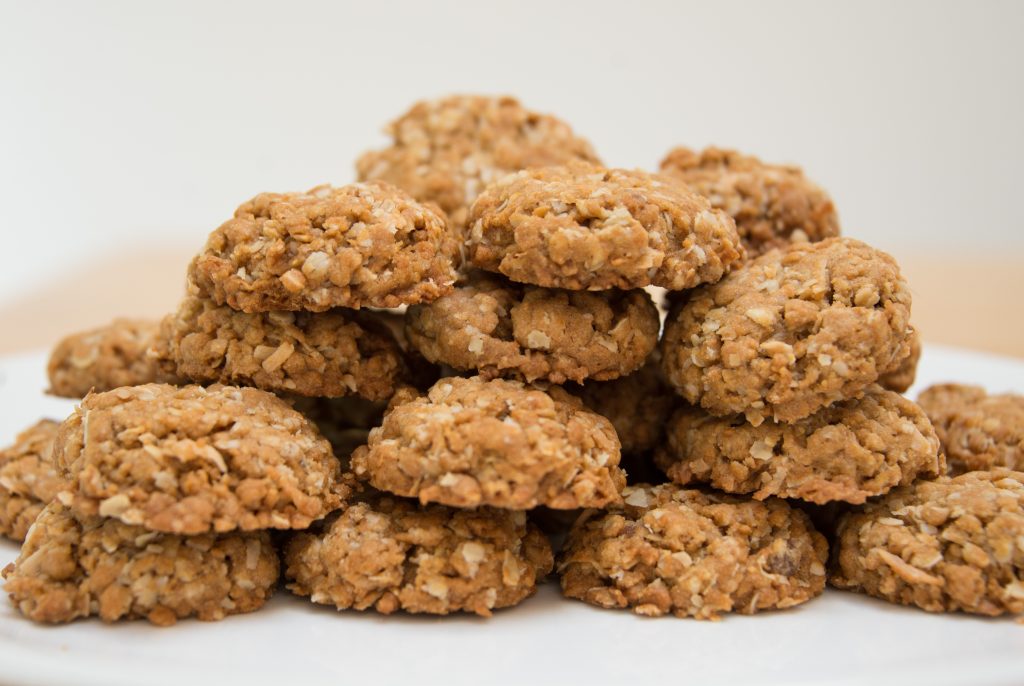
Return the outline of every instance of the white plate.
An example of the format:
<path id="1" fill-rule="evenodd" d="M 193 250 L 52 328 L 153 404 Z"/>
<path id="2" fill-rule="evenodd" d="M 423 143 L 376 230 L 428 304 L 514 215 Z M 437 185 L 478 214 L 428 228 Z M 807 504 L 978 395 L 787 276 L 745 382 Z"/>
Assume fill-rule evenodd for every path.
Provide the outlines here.
<path id="1" fill-rule="evenodd" d="M 822 597 L 796 609 L 753 616 L 726 616 L 722 622 L 641 618 L 624 611 L 607 611 L 560 598 L 555 584 L 549 582 L 531 599 L 488 620 L 465 616 L 435 618 L 334 611 L 279 592 L 262 611 L 211 624 L 186 619 L 170 629 L 153 628 L 143 621 L 107 626 L 94 619 L 59 627 L 41 627 L 24 620 L 6 603 L 0 603 L 0 679 L 3 683 L 132 685 L 223 682 L 252 684 L 357 683 L 533 684 L 644 683 L 656 679 L 678 684 L 957 684 L 1018 686 L 1024 682 L 1024 628 L 1010 619 L 993 620 L 962 615 L 933 615 L 829 588 Z M 19 430 L 43 416 L 62 417 L 73 404 L 44 396 L 43 356 L 0 358 L 0 444 L 8 444 Z M 1024 362 L 928 345 L 920 365 L 918 389 L 941 379 L 980 383 L 992 390 L 1024 391 Z M 14 559 L 17 547 L 0 543 L 0 565 Z"/>

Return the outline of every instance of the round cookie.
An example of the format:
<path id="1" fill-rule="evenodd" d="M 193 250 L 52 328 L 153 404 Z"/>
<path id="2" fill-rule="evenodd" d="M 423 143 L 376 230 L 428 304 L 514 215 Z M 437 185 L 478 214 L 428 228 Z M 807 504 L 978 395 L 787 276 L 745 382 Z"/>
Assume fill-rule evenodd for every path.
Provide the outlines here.
<path id="1" fill-rule="evenodd" d="M 1024 473 L 998 469 L 921 482 L 899 489 L 844 516 L 839 525 L 838 543 L 834 550 L 830 583 L 836 587 L 859 591 L 890 602 L 916 606 L 930 612 L 960 611 L 990 616 L 1024 613 L 1024 521 Z"/>
<path id="2" fill-rule="evenodd" d="M 665 377 L 689 403 L 698 404 L 717 416 L 744 413 L 755 426 L 768 417 L 783 422 L 797 421 L 832 403 L 858 396 L 880 376 L 898 366 L 908 354 L 911 295 L 895 261 L 888 255 L 854 239 L 836 238 L 768 252 L 714 285 L 696 291 L 674 308 L 667 319 L 661 347 Z"/>
<path id="3" fill-rule="evenodd" d="M 606 419 L 584 409 L 581 401 L 555 386 L 547 392 L 512 381 L 449 377 L 440 380 L 423 396 L 390 408 L 381 426 L 371 431 L 368 444 L 357 449 L 352 456 L 353 471 L 376 488 L 398 495 L 458 507 L 490 506 L 526 510 L 542 504 L 557 509 L 600 507 L 620 501 L 619 492 L 626 481 L 618 466 L 620 449 L 613 427 Z"/>
<path id="4" fill-rule="evenodd" d="M 937 436 L 926 415 L 916 404 L 898 394 L 873 385 L 860 399 L 836 403 L 792 424 L 767 421 L 755 427 L 740 417 L 715 417 L 693 406 L 678 409 L 668 424 L 668 439 L 656 454 L 656 463 L 676 484 L 705 483 L 729 493 L 750 493 L 759 500 L 772 496 L 801 499 L 822 505 L 836 500 L 861 505 L 868 497 L 876 496 L 921 477 L 935 477 L 946 471 Z"/>
<path id="5" fill-rule="evenodd" d="M 188 536 L 156 533 L 112 519 L 89 517 L 78 519 L 62 504 L 54 500 L 43 510 L 27 538 L 18 559 L 3 570 L 4 588 L 19 611 L 34 622 L 63 623 L 97 614 L 104 622 L 141 618 L 166 627 L 185 617 L 195 616 L 204 621 L 221 620 L 227 615 L 251 612 L 261 607 L 272 594 L 280 571 L 277 553 L 267 532 Z"/>
<path id="6" fill-rule="evenodd" d="M 778 498 L 761 502 L 666 485 L 629 487 L 623 492 L 624 505 L 578 519 L 556 564 L 564 595 L 606 608 L 630 608 L 639 615 L 716 619 L 725 612 L 748 614 L 763 610 L 788 608 L 807 601 L 822 593 L 825 584 L 826 540 L 813 529 L 806 515 Z"/>
<path id="7" fill-rule="evenodd" d="M 321 313 L 279 311 L 246 314 L 216 303 L 211 299 L 190 295 L 184 299 L 176 313 L 165 318 L 158 355 L 169 359 L 179 375 L 200 383 L 219 383 L 253 386 L 270 391 L 317 397 L 335 397 L 357 394 L 372 401 L 387 400 L 405 371 L 403 353 L 385 325 L 375 320 L 374 314 L 338 308 Z"/>
<path id="8" fill-rule="evenodd" d="M 577 160 L 600 163 L 590 144 L 574 134 L 569 125 L 555 117 L 526 110 L 515 98 L 458 95 L 436 100 L 419 102 L 386 129 L 393 140 L 391 147 L 366 153 L 356 161 L 359 180 L 383 180 L 402 188 L 421 201 L 435 201 L 448 215 L 453 229 L 460 237 L 466 224 L 469 207 L 484 187 L 508 173 L 529 167 L 551 166 Z"/>
<path id="9" fill-rule="evenodd" d="M 202 252 L 192 261 L 189 271 L 191 281 L 217 302 L 248 313 L 281 310 L 322 312 L 335 307 L 393 307 L 431 300 L 451 290 L 456 275 L 453 261 L 460 248 L 448 228 L 444 215 L 435 206 L 419 204 L 406 193 L 388 184 L 378 182 L 340 187 L 318 186 L 305 193 L 263 193 L 237 208 L 234 217 L 212 232 Z"/>
<path id="10" fill-rule="evenodd" d="M 52 458 L 52 446 L 60 424 L 52 420 L 43 419 L 19 434 L 12 445 L 0 450 L 0 535 L 21 542 L 40 511 L 66 486 L 66 482 L 56 471 Z"/>
<path id="11" fill-rule="evenodd" d="M 919 330 L 910 326 L 909 353 L 896 368 L 881 375 L 878 380 L 878 384 L 884 388 L 899 393 L 905 393 L 913 384 L 916 378 L 917 367 L 922 353 L 922 342 Z"/>
<path id="12" fill-rule="evenodd" d="M 1024 396 L 1011 393 L 988 395 L 982 387 L 957 384 L 937 384 L 923 391 L 918 398 L 919 403 L 934 425 L 947 458 L 950 474 L 1003 467 L 1024 471 Z"/>
<path id="13" fill-rule="evenodd" d="M 677 291 L 717 281 L 743 259 L 743 250 L 732 219 L 677 181 L 639 171 L 610 169 L 579 163 L 565 166 L 526 170 L 501 178 L 480 194 L 469 213 L 468 259 L 479 268 L 503 274 L 517 282 L 575 290 L 632 289 L 654 285 Z"/>
<path id="14" fill-rule="evenodd" d="M 492 610 L 517 604 L 534 593 L 537 585 L 552 569 L 552 551 L 545 537 L 535 526 L 528 524 L 525 512 L 490 509 L 459 510 L 436 505 L 423 506 L 393 497 L 377 495 L 353 504 L 324 524 L 322 531 L 297 533 L 288 543 L 284 552 L 289 589 L 300 595 L 310 596 L 313 602 L 343 609 L 373 609 L 386 615 L 399 610 L 411 613 L 447 614 L 462 611 L 490 617 Z"/>
<path id="15" fill-rule="evenodd" d="M 610 380 L 638 369 L 657 344 L 660 325 L 658 312 L 649 295 L 642 290 L 593 292 L 550 289 L 517 284 L 499 276 L 474 271 L 451 293 L 431 303 L 410 307 L 406 317 L 407 338 L 428 360 L 462 370 L 475 370 L 484 378 L 507 377 L 526 381 L 545 380 L 558 384 L 589 379 Z"/>
<path id="16" fill-rule="evenodd" d="M 54 462 L 72 483 L 67 498 L 77 515 L 110 517 L 154 531 L 182 534 L 270 528 L 304 528 L 341 505 L 350 488 L 338 479 L 340 466 L 329 445 L 308 420 L 272 394 L 252 388 L 146 385 L 88 395 L 61 427 L 54 445 Z"/>
<path id="17" fill-rule="evenodd" d="M 148 320 L 119 318 L 104 326 L 71 335 L 61 340 L 51 353 L 47 368 L 50 384 L 49 393 L 63 397 L 80 399 L 91 391 L 101 392 L 120 387 L 152 383 L 176 383 L 178 379 L 173 373 L 162 369 L 158 362 L 146 353 L 157 342 L 161 322 Z"/>
<path id="18" fill-rule="evenodd" d="M 709 147 L 699 153 L 684 147 L 677 147 L 669 152 L 660 165 L 661 173 L 679 179 L 696 192 L 708 198 L 715 208 L 725 210 L 734 220 L 739 234 L 748 253 L 753 256 L 793 243 L 818 240 L 839 235 L 840 230 L 838 217 L 831 199 L 825 191 L 805 177 L 802 170 L 797 166 L 767 164 L 755 157 L 742 154 L 736 151 Z"/>
<path id="19" fill-rule="evenodd" d="M 660 361 L 655 353 L 637 372 L 611 381 L 589 381 L 578 387 L 568 386 L 566 390 L 580 397 L 586 407 L 610 420 L 621 443 L 620 465 L 626 472 L 628 483 L 657 483 L 665 479 L 655 467 L 652 459 L 654 450 L 664 439 L 666 423 L 679 400 L 663 380 L 660 370 Z"/>

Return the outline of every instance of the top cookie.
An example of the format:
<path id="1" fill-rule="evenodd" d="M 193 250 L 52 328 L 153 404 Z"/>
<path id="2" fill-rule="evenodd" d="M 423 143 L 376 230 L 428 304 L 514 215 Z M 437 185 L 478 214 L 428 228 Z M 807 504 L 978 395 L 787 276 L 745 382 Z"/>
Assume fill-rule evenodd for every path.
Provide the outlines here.
<path id="1" fill-rule="evenodd" d="M 119 318 L 104 326 L 67 336 L 58 343 L 51 354 L 47 369 L 50 382 L 50 393 L 58 396 L 79 399 L 91 391 L 102 392 L 118 387 L 154 383 L 177 383 L 178 377 L 170 370 L 162 369 L 157 360 L 148 356 L 147 351 L 159 339 L 160 321 Z"/>
<path id="2" fill-rule="evenodd" d="M 356 163 L 359 180 L 383 180 L 405 189 L 420 201 L 434 201 L 448 214 L 453 230 L 460 236 L 466 223 L 469 207 L 484 187 L 508 173 L 529 167 L 557 165 L 576 160 L 600 163 L 590 144 L 573 133 L 569 125 L 557 118 L 528 110 L 512 97 L 453 96 L 438 100 L 419 102 L 386 129 L 394 141 L 389 148 L 365 153 Z"/>
<path id="3" fill-rule="evenodd" d="M 838 400 L 857 397 L 882 374 L 898 366 L 908 354 L 911 295 L 895 261 L 888 255 L 854 239 L 836 238 L 768 252 L 714 285 L 694 293 L 669 314 L 661 344 L 665 376 L 683 397 L 717 415 L 744 413 L 755 427 L 767 416 L 783 422 L 794 422 Z"/>
<path id="4" fill-rule="evenodd" d="M 467 258 L 477 267 L 504 274 L 516 282 L 577 290 L 630 289 L 654 285 L 677 291 L 716 281 L 742 260 L 743 251 L 732 219 L 680 183 L 661 176 L 578 163 L 567 166 L 525 170 L 503 178 L 484 190 L 470 210 Z"/>
<path id="5" fill-rule="evenodd" d="M 454 259 L 459 249 L 442 213 L 431 204 L 420 204 L 403 191 L 383 182 L 334 187 L 323 185 L 304 193 L 263 193 L 237 208 L 234 217 L 212 232 L 205 247 L 190 265 L 190 279 L 218 303 L 249 313 L 276 310 L 305 310 L 319 312 L 336 307 L 391 307 L 428 301 L 450 291 L 455 279 Z"/>
<path id="6" fill-rule="evenodd" d="M 767 164 L 755 157 L 742 154 L 736 151 L 709 147 L 699 153 L 684 147 L 678 147 L 670 151 L 660 166 L 661 172 L 681 180 L 695 191 L 709 198 L 713 206 L 727 212 L 735 221 L 738 232 L 749 254 L 754 257 L 774 248 L 798 242 L 815 241 L 839 235 L 839 222 L 832 200 L 826 192 L 806 178 L 799 167 Z"/>
<path id="7" fill-rule="evenodd" d="M 932 421 L 948 459 L 949 471 L 953 474 L 1004 467 L 1024 472 L 1024 396 L 1013 394 L 988 395 L 982 387 L 956 384 L 940 384 L 929 387 L 919 395 L 918 402 Z"/>

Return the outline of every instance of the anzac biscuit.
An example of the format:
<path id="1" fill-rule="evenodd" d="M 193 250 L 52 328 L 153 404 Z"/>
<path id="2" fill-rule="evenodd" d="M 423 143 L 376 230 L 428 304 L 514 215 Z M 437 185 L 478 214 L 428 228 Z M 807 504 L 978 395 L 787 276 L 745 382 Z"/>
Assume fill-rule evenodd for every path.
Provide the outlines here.
<path id="1" fill-rule="evenodd" d="M 827 547 L 824 537 L 813 529 L 806 515 L 782 500 L 753 501 L 667 485 L 626 487 L 623 505 L 578 519 L 557 562 L 564 595 L 606 608 L 630 608 L 639 615 L 717 619 L 722 612 L 749 614 L 762 610 L 789 608 L 818 596 L 824 590 Z"/>
<path id="2" fill-rule="evenodd" d="M 67 483 L 57 472 L 52 459 L 52 446 L 60 424 L 52 420 L 44 419 L 19 434 L 13 445 L 0 450 L 0 534 L 16 541 L 22 541 L 39 512 Z"/>
<path id="3" fill-rule="evenodd" d="M 895 261 L 888 255 L 853 239 L 834 238 L 766 253 L 714 285 L 692 293 L 669 314 L 661 344 L 665 377 L 686 400 L 720 416 L 743 412 L 755 426 L 766 418 L 793 423 L 834 402 L 857 397 L 883 374 L 897 367 L 909 353 L 910 292 Z"/>
<path id="4" fill-rule="evenodd" d="M 342 504 L 349 486 L 338 481 L 339 464 L 327 442 L 310 422 L 274 395 L 255 389 L 224 386 L 176 388 L 164 385 L 145 385 L 88 395 L 61 427 L 54 445 L 54 462 L 72 484 L 68 499 L 76 515 L 110 517 L 154 531 L 182 534 L 270 528 L 304 528 Z"/>
<path id="5" fill-rule="evenodd" d="M 1024 480 L 1024 473 L 1001 469 L 924 481 L 899 489 L 844 516 L 839 525 L 837 545 L 834 550 L 830 583 L 840 588 L 852 589 L 895 603 L 913 605 L 930 612 L 960 611 L 991 616 L 1024 613 Z"/>
<path id="6" fill-rule="evenodd" d="M 608 169 L 581 163 L 567 166 L 525 170 L 500 179 L 483 191 L 471 208 L 467 250 L 469 260 L 478 268 L 503 274 L 517 282 L 576 290 L 633 289 L 654 285 L 677 291 L 717 281 L 743 259 L 743 250 L 732 219 L 677 181 L 639 171 Z"/>
<path id="7" fill-rule="evenodd" d="M 403 191 L 387 184 L 375 182 L 341 187 L 319 186 L 305 193 L 264 193 L 238 207 L 233 218 L 212 232 L 203 251 L 190 264 L 190 280 L 217 302 L 247 313 L 278 310 L 303 310 L 321 312 L 336 307 L 393 307 L 431 300 L 450 291 L 455 279 L 454 259 L 459 246 L 447 227 L 445 216 L 434 206 L 419 204 Z"/>
<path id="8" fill-rule="evenodd" d="M 918 396 L 918 401 L 934 425 L 946 456 L 951 474 L 1002 467 L 1024 472 L 1024 396 L 1011 393 L 988 395 L 982 387 L 957 384 L 938 384 L 925 390 Z"/>

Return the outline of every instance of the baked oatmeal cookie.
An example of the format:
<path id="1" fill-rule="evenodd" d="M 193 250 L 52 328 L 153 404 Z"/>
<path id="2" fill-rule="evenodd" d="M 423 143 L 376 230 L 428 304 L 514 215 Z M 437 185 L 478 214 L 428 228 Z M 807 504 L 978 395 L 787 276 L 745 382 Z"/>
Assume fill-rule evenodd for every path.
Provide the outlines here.
<path id="1" fill-rule="evenodd" d="M 564 389 L 579 397 L 587 408 L 609 419 L 614 427 L 620 442 L 623 456 L 647 454 L 660 444 L 664 436 L 665 425 L 678 399 L 662 378 L 659 360 L 655 354 L 645 365 L 635 372 L 611 381 L 589 381 L 579 386 L 568 386 Z"/>
<path id="2" fill-rule="evenodd" d="M 4 588 L 19 611 L 31 620 L 42 623 L 62 623 L 96 614 L 105 622 L 144 618 L 157 625 L 168 626 L 183 618 L 195 616 L 204 621 L 220 620 L 228 615 L 250 612 L 260 608 L 272 594 L 279 574 L 279 559 L 267 532 L 185 536 L 153 532 L 113 519 L 94 517 L 78 518 L 57 500 L 52 502 L 43 510 L 27 538 L 18 559 L 3 570 Z"/>
<path id="3" fill-rule="evenodd" d="M 54 463 L 72 481 L 68 500 L 77 515 L 110 517 L 154 531 L 181 534 L 272 528 L 304 528 L 342 504 L 349 487 L 338 480 L 339 464 L 328 443 L 308 420 L 272 394 L 253 388 L 146 385 L 88 395 L 61 427 L 54 445 Z"/>
<path id="4" fill-rule="evenodd" d="M 717 281 L 743 259 L 743 250 L 732 219 L 722 211 L 712 209 L 707 199 L 694 193 L 675 180 L 639 171 L 610 169 L 579 163 L 565 166 L 526 170 L 501 178 L 480 194 L 469 212 L 468 259 L 479 268 L 506 275 L 514 281 L 575 290 L 631 289 L 654 285 L 677 291 Z"/>
<path id="5" fill-rule="evenodd" d="M 440 380 L 423 396 L 391 408 L 384 418 L 382 426 L 371 431 L 368 444 L 357 449 L 352 456 L 353 471 L 376 488 L 399 495 L 457 507 L 489 506 L 526 510 L 543 504 L 556 509 L 600 507 L 619 501 L 624 477 L 618 466 L 620 446 L 609 420 L 584 409 L 580 401 L 556 386 L 546 392 L 514 381 L 451 377 Z"/>
<path id="6" fill-rule="evenodd" d="M 119 318 L 104 326 L 68 336 L 60 341 L 51 354 L 47 368 L 50 384 L 49 393 L 63 397 L 80 399 L 91 391 L 101 392 L 120 387 L 150 383 L 176 383 L 179 379 L 172 373 L 165 370 L 146 353 L 159 337 L 160 321 Z"/>
<path id="7" fill-rule="evenodd" d="M 190 279 L 217 302 L 248 313 L 278 310 L 303 310 L 321 312 L 337 307 L 391 307 L 428 301 L 450 291 L 456 275 L 453 261 L 459 249 L 443 214 L 434 205 L 417 203 L 408 194 L 388 184 L 375 182 L 341 187 L 318 186 L 305 193 L 263 193 L 237 208 L 234 217 L 212 232 L 204 249 L 190 264 Z"/>
<path id="8" fill-rule="evenodd" d="M 769 251 L 716 284 L 693 293 L 669 314 L 661 344 L 665 377 L 686 400 L 720 416 L 743 412 L 755 426 L 768 417 L 785 423 L 799 420 L 830 404 L 858 396 L 881 375 L 897 367 L 908 354 L 911 295 L 895 261 L 888 255 L 854 239 L 832 238 L 820 242 L 794 245 L 784 251 Z"/>
<path id="9" fill-rule="evenodd" d="M 458 95 L 436 100 L 419 102 L 386 129 L 393 141 L 389 148 L 365 153 L 356 162 L 359 180 L 383 180 L 404 189 L 419 200 L 436 202 L 448 215 L 454 232 L 461 237 L 466 224 L 469 207 L 484 187 L 508 173 L 526 168 L 556 165 L 576 160 L 600 163 L 590 144 L 574 134 L 569 125 L 555 117 L 526 110 L 515 98 Z"/>
<path id="10" fill-rule="evenodd" d="M 661 173 L 680 179 L 693 190 L 709 199 L 713 207 L 724 210 L 734 219 L 739 234 L 748 253 L 753 256 L 793 243 L 822 240 L 840 234 L 839 220 L 831 198 L 824 190 L 806 178 L 798 166 L 767 164 L 755 157 L 732 150 L 710 147 L 698 152 L 680 146 L 669 152 L 660 165 Z"/>
<path id="11" fill-rule="evenodd" d="M 613 379 L 638 369 L 656 346 L 660 327 L 659 314 L 649 295 L 642 290 L 589 292 L 542 288 L 514 283 L 496 275 L 473 271 L 452 292 L 429 304 L 410 307 L 406 318 L 407 338 L 431 362 L 445 364 L 459 370 L 475 370 L 484 378 L 506 377 L 527 381 L 544 380 L 559 384 L 572 381 Z"/>
<path id="12" fill-rule="evenodd" d="M 52 458 L 52 446 L 60 424 L 54 420 L 43 419 L 19 434 L 12 445 L 0 450 L 0 534 L 16 541 L 22 541 L 35 518 L 47 503 L 66 485 L 66 481 L 57 473 Z"/>
<path id="13" fill-rule="evenodd" d="M 668 424 L 668 439 L 657 451 L 655 461 L 671 480 L 679 484 L 706 483 L 729 493 L 751 493 L 756 500 L 774 496 L 799 499 L 821 504 L 837 500 L 857 504 L 921 477 L 935 477 L 946 471 L 937 436 L 926 415 L 915 403 L 894 392 L 873 385 L 860 399 L 836 403 L 790 425 L 769 420 L 755 427 L 741 416 L 715 417 L 695 407 L 680 407 Z"/>
<path id="14" fill-rule="evenodd" d="M 947 458 L 950 474 L 1004 467 L 1024 472 L 1024 395 L 1008 393 L 988 395 L 982 387 L 957 384 L 938 384 L 928 388 L 919 395 L 918 401 L 934 425 Z"/>
<path id="15" fill-rule="evenodd" d="M 246 314 L 216 303 L 211 299 L 190 295 L 184 299 L 176 313 L 165 318 L 162 338 L 166 347 L 157 354 L 171 358 L 179 375 L 200 383 L 220 383 L 253 386 L 270 391 L 317 397 L 334 397 L 356 394 L 373 401 L 386 400 L 393 392 L 399 379 L 405 374 L 403 353 L 385 325 L 375 319 L 373 313 L 338 308 L 322 313 L 279 311 Z"/>
<path id="16" fill-rule="evenodd" d="M 921 482 L 895 490 L 886 496 L 844 516 L 839 525 L 838 544 L 834 549 L 830 583 L 836 587 L 856 590 L 894 603 L 913 605 L 930 612 L 960 611 L 991 616 L 1024 613 L 1024 490 L 1024 473 L 999 468 Z"/>
<path id="17" fill-rule="evenodd" d="M 420 506 L 413 502 L 383 495 L 373 495 L 327 520 L 320 531 L 295 533 L 284 550 L 288 588 L 299 595 L 310 596 L 312 601 L 342 609 L 375 610 L 386 615 L 399 610 L 411 613 L 446 614 L 463 611 L 489 617 L 494 609 L 515 605 L 534 593 L 538 582 L 552 570 L 552 553 L 547 540 L 537 528 L 527 523 L 526 512 L 486 508 L 460 510 L 437 505 Z"/>
<path id="18" fill-rule="evenodd" d="M 889 390 L 904 394 L 913 384 L 916 378 L 917 367 L 922 353 L 922 343 L 919 331 L 915 327 L 910 327 L 909 354 L 894 369 L 881 375 L 878 380 L 878 384 Z"/>
<path id="19" fill-rule="evenodd" d="M 790 608 L 820 595 L 824 589 L 827 546 L 824 537 L 813 529 L 806 515 L 776 497 L 760 502 L 664 484 L 659 486 L 629 486 L 623 493 L 625 503 L 606 512 L 593 512 L 577 520 L 556 565 L 564 595 L 606 608 L 630 608 L 639 615 L 718 619 L 722 612 L 749 614 L 762 610 Z"/>

